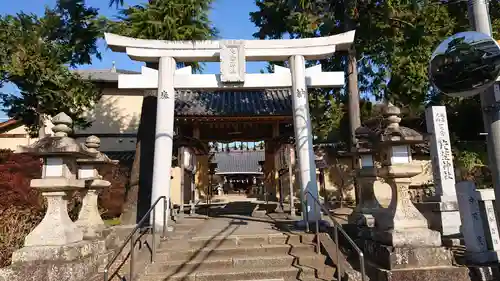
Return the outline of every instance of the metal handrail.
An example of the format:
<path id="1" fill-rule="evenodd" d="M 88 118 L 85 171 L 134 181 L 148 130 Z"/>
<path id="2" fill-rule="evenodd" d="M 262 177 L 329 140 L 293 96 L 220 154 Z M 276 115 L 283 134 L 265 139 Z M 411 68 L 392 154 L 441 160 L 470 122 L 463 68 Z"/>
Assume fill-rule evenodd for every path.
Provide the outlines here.
<path id="1" fill-rule="evenodd" d="M 309 224 L 307 206 L 307 198 L 310 197 L 314 200 L 314 213 L 317 213 L 316 206 L 319 206 L 322 211 L 329 217 L 332 222 L 334 226 L 334 241 L 336 245 L 337 263 L 338 277 L 339 281 L 342 275 L 341 256 L 339 245 L 338 232 L 342 234 L 358 254 L 359 258 L 361 274 L 361 280 L 364 281 L 366 280 L 366 275 L 364 255 L 360 248 L 356 244 L 352 238 L 346 233 L 341 224 L 337 222 L 333 216 L 330 213 L 311 192 L 307 191 L 304 194 L 306 198 L 304 201 L 306 204 L 304 212 L 304 216 L 306 224 L 306 232 L 309 232 Z M 316 228 L 316 234 L 317 252 L 319 253 L 320 249 L 319 228 L 319 221 L 321 216 L 316 216 L 315 226 Z"/>
<path id="2" fill-rule="evenodd" d="M 129 242 L 130 244 L 130 248 L 129 281 L 133 281 L 134 271 L 135 245 L 135 241 L 134 237 L 136 232 L 143 229 L 143 225 L 147 220 L 152 212 L 152 219 L 153 222 L 151 226 L 149 226 L 151 229 L 152 240 L 151 251 L 151 262 L 155 262 L 156 252 L 156 235 L 155 226 L 156 212 L 151 211 L 153 211 L 160 201 L 163 200 L 163 226 L 161 239 L 166 237 L 167 224 L 167 220 L 166 213 L 168 206 L 167 207 L 168 202 L 166 196 L 160 196 L 151 206 L 146 213 L 127 237 L 123 243 L 113 257 L 107 264 L 104 269 L 104 281 L 109 281 L 109 272 L 110 268 L 120 255 Z M 112 278 L 119 269 L 112 274 Z"/>

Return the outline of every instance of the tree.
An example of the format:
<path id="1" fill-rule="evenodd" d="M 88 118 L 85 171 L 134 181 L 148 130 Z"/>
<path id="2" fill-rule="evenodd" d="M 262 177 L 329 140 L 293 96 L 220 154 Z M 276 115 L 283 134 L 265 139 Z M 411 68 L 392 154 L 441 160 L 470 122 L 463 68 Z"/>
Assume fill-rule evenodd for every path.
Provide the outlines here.
<path id="1" fill-rule="evenodd" d="M 100 93 L 90 81 L 85 81 L 75 73 L 71 72 L 68 68 L 91 63 L 93 56 L 100 58 L 96 43 L 101 33 L 100 25 L 97 19 L 98 12 L 95 8 L 86 7 L 83 0 L 59 0 L 53 9 L 46 8 L 44 16 L 38 17 L 32 14 L 20 13 L 16 15 L 0 16 L 0 27 L 3 31 L 0 35 L 0 85 L 7 83 L 12 83 L 19 89 L 20 95 L 9 93 L 1 93 L 3 109 L 9 117 L 22 120 L 29 130 L 30 134 L 35 135 L 40 125 L 43 115 L 52 116 L 63 110 L 72 117 L 76 126 L 85 127 L 90 125 L 89 121 L 84 119 L 82 115 L 86 109 L 92 106 L 100 97 Z"/>
<path id="2" fill-rule="evenodd" d="M 147 3 L 120 10 L 118 21 L 108 21 L 108 31 L 127 36 L 145 39 L 170 40 L 204 40 L 216 38 L 217 32 L 207 17 L 213 0 L 152 0 Z M 138 133 L 136 151 L 131 173 L 129 187 L 121 220 L 122 224 L 135 224 L 145 213 L 149 207 L 151 193 L 154 150 L 156 115 L 156 97 L 152 95 L 144 96 Z M 153 64 L 148 65 L 152 67 L 157 67 Z M 199 65 L 193 65 L 199 69 Z M 109 3 L 119 3 L 115 1 Z"/>
<path id="3" fill-rule="evenodd" d="M 482 162 L 478 159 L 470 160 L 472 154 L 484 161 L 484 137 L 479 134 L 483 129 L 479 97 L 465 99 L 449 98 L 431 87 L 428 77 L 428 62 L 434 49 L 443 39 L 457 32 L 469 30 L 469 23 L 467 12 L 467 3 L 463 1 L 430 1 L 408 0 L 358 1 L 291 0 L 287 1 L 273 0 L 255 0 L 259 10 L 251 14 L 251 19 L 259 29 L 255 36 L 262 39 L 267 38 L 273 39 L 288 36 L 292 38 L 326 36 L 343 32 L 343 27 L 348 19 L 346 14 L 353 20 L 356 31 L 355 41 L 360 92 L 374 96 L 378 100 L 385 99 L 402 108 L 406 120 L 405 125 L 425 132 L 424 106 L 429 105 L 447 105 L 451 138 L 454 146 L 458 149 L 458 162 Z M 489 10 L 492 21 L 493 38 L 498 38 L 500 23 L 500 0 L 489 1 Z M 346 118 L 342 117 L 338 128 L 334 128 L 329 136 L 341 140 L 347 139 Z M 342 69 L 344 58 L 341 53 L 339 57 L 322 62 L 323 66 L 329 69 Z M 336 103 L 345 103 L 345 94 L 334 96 Z"/>
<path id="4" fill-rule="evenodd" d="M 360 91 L 365 94 L 369 94 L 378 99 L 386 99 L 401 107 L 408 116 L 420 116 L 424 107 L 430 100 L 436 101 L 436 93 L 431 87 L 427 74 L 428 62 L 435 47 L 445 38 L 457 32 L 467 30 L 469 25 L 466 3 L 440 1 L 436 2 L 395 0 L 377 1 L 356 1 L 345 14 L 345 1 L 299 0 L 282 1 L 278 0 L 257 0 L 258 11 L 251 13 L 251 19 L 259 29 L 255 36 L 259 38 L 280 38 L 287 36 L 294 38 L 325 36 L 341 33 L 348 13 L 352 19 L 356 32 L 355 44 L 357 53 Z M 341 53 L 339 57 L 321 62 L 327 69 L 342 69 L 345 65 L 345 59 Z M 491 1 L 490 10 L 492 17 L 500 14 L 500 1 Z M 493 30 L 497 30 L 498 20 L 493 20 Z M 454 104 L 459 101 L 440 98 L 440 102 L 445 100 Z"/>

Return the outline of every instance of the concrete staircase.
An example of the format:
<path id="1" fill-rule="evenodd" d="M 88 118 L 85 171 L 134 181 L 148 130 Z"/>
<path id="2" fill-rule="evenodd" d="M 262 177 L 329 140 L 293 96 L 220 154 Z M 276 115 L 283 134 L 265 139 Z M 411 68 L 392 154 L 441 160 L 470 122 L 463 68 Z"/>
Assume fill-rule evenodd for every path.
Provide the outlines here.
<path id="1" fill-rule="evenodd" d="M 155 263 L 149 265 L 139 279 L 141 281 L 212 281 L 265 280 L 275 279 L 280 280 L 302 280 L 306 281 L 321 280 L 334 280 L 335 268 L 326 264 L 326 257 L 316 253 L 313 241 L 314 236 L 302 234 L 279 233 L 267 235 L 237 235 L 224 237 L 204 238 L 196 238 L 164 241 L 158 250 Z"/>

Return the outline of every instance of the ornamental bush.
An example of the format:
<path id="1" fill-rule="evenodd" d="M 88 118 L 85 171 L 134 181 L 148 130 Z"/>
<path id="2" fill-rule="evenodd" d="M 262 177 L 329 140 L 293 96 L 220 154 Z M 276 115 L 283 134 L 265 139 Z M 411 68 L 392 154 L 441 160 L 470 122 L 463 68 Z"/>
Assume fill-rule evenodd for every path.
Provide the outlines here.
<path id="1" fill-rule="evenodd" d="M 41 174 L 41 170 L 42 162 L 37 158 L 25 155 L 15 154 L 8 150 L 0 150 L 0 251 L 0 267 L 6 266 L 10 263 L 12 252 L 21 247 L 24 241 L 24 237 L 40 222 L 43 217 L 45 206 L 42 198 L 38 192 L 30 187 L 30 180 L 34 178 L 39 178 Z"/>
<path id="2" fill-rule="evenodd" d="M 23 246 L 25 236 L 32 231 L 35 226 L 39 224 L 45 214 L 46 204 L 41 195 L 37 190 L 30 187 L 30 180 L 36 178 L 40 178 L 41 174 L 42 162 L 39 158 L 21 154 L 16 154 L 9 150 L 0 150 L 0 267 L 8 266 L 11 262 L 11 256 L 13 252 Z M 125 166 L 121 166 L 117 165 L 103 171 L 103 177 L 112 183 L 111 187 L 99 196 L 99 205 L 104 219 L 119 217 L 121 212 L 125 191 L 125 186 L 128 180 L 129 168 Z M 76 193 L 68 204 L 68 209 L 71 219 L 76 220 L 78 215 L 81 204 L 81 196 Z"/>

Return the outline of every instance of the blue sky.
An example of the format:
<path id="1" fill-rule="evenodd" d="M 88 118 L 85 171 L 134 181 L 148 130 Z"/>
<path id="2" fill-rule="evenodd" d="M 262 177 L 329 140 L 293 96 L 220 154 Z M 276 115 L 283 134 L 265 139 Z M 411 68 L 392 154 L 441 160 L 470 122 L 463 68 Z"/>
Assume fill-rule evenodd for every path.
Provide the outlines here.
<path id="1" fill-rule="evenodd" d="M 253 0 L 215 0 L 210 16 L 210 18 L 219 31 L 220 38 L 231 39 L 253 39 L 252 34 L 257 30 L 249 18 L 249 12 L 258 10 Z M 82 66 L 81 68 L 107 69 L 111 67 L 114 60 L 117 68 L 132 70 L 139 70 L 142 63 L 133 61 L 124 54 L 118 53 L 114 53 L 106 48 L 105 42 L 102 39 L 99 43 L 99 47 L 102 53 L 102 60 L 95 59 L 92 65 Z M 14 14 L 22 11 L 26 13 L 34 13 L 39 15 L 43 14 L 45 6 L 54 7 L 56 0 L 16 0 L 7 5 L 0 5 L 0 14 Z M 108 7 L 108 0 L 86 0 L 87 5 L 98 8 L 101 14 L 111 18 L 116 15 L 117 11 L 115 7 Z M 247 72 L 252 73 L 257 73 L 266 66 L 266 62 L 249 62 L 247 65 Z M 205 67 L 204 73 L 219 73 L 219 65 L 216 63 L 209 63 Z M 133 5 L 146 2 L 146 0 L 125 0 L 126 5 Z M 3 91 L 16 91 L 12 86 L 6 86 Z M 0 118 L 5 118 L 4 114 L 0 112 Z M 237 6 L 233 5 L 238 2 Z"/>

